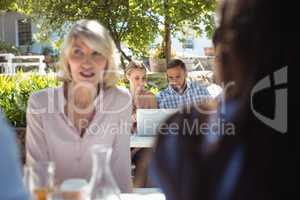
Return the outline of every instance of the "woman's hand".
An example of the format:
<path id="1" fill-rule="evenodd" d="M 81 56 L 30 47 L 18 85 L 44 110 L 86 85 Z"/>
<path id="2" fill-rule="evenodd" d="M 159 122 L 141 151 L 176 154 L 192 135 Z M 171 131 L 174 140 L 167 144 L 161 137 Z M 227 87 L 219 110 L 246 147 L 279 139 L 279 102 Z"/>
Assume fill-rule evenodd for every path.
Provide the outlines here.
<path id="1" fill-rule="evenodd" d="M 137 121 L 136 114 L 133 114 L 131 115 L 132 123 L 136 123 Z"/>
<path id="2" fill-rule="evenodd" d="M 131 151 L 131 158 L 135 157 L 133 156 L 142 148 L 133 148 Z"/>

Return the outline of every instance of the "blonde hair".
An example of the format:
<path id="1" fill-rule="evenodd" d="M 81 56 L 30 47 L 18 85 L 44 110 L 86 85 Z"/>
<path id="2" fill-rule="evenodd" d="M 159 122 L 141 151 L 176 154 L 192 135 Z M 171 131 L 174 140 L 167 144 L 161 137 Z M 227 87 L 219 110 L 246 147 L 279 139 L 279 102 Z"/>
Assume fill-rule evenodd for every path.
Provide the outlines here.
<path id="1" fill-rule="evenodd" d="M 107 65 L 103 82 L 105 88 L 107 88 L 115 86 L 119 78 L 119 75 L 117 69 L 117 57 L 115 45 L 109 33 L 104 26 L 99 23 L 98 21 L 94 20 L 78 20 L 74 25 L 64 40 L 61 51 L 60 59 L 59 63 L 62 71 L 62 75 L 60 78 L 65 82 L 72 82 L 73 80 L 71 75 L 70 68 L 68 61 L 68 59 L 71 49 L 73 43 L 76 38 L 80 38 L 88 47 L 104 55 L 107 60 Z"/>
<path id="2" fill-rule="evenodd" d="M 125 71 L 125 75 L 128 76 L 130 76 L 130 74 L 132 71 L 132 70 L 136 69 L 140 69 L 145 71 L 146 74 L 147 71 L 145 66 L 142 62 L 136 61 L 130 61 L 126 67 Z"/>

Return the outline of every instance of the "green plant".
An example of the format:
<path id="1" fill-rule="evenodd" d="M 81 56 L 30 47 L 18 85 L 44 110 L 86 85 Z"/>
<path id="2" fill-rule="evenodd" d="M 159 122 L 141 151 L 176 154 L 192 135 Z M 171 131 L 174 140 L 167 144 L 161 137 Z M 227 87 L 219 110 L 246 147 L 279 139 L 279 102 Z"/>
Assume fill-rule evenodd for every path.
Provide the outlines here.
<path id="1" fill-rule="evenodd" d="M 164 79 L 158 76 L 149 76 L 147 82 L 146 87 L 145 85 L 146 90 L 150 91 L 154 94 L 156 94 L 162 89 L 166 87 L 167 83 L 168 82 Z M 129 89 L 129 83 L 127 79 L 120 79 L 117 84 L 119 86 Z"/>
<path id="2" fill-rule="evenodd" d="M 155 49 L 153 53 L 152 56 L 154 58 L 162 59 L 165 58 L 164 50 L 160 47 L 158 47 L 156 48 Z"/>
<path id="3" fill-rule="evenodd" d="M 6 116 L 8 120 L 13 126 L 18 127 L 26 127 L 26 116 L 27 102 L 30 94 L 41 89 L 49 87 L 53 87 L 57 86 L 61 84 L 55 77 L 46 76 L 42 76 L 35 73 L 29 74 L 20 72 L 13 76 L 9 76 L 1 75 L 0 78 L 0 106 Z"/>
<path id="4" fill-rule="evenodd" d="M 150 90 L 151 92 L 155 94 L 159 92 L 161 90 L 167 87 L 167 79 L 165 75 L 165 73 L 156 73 L 152 74 L 149 74 L 147 78 L 147 84 L 146 89 Z"/>
<path id="5" fill-rule="evenodd" d="M 7 43 L 0 40 L 0 53 L 6 53 L 19 54 L 20 52 L 20 50 L 16 47 L 12 45 Z"/>
<path id="6" fill-rule="evenodd" d="M 152 52 L 151 55 L 152 58 L 163 59 L 165 59 L 166 58 L 164 50 L 159 44 Z M 175 49 L 171 49 L 171 58 L 174 58 L 176 55 L 176 53 Z"/>
<path id="7" fill-rule="evenodd" d="M 42 48 L 42 54 L 45 55 L 52 55 L 54 52 L 53 48 L 48 46 L 46 46 Z"/>

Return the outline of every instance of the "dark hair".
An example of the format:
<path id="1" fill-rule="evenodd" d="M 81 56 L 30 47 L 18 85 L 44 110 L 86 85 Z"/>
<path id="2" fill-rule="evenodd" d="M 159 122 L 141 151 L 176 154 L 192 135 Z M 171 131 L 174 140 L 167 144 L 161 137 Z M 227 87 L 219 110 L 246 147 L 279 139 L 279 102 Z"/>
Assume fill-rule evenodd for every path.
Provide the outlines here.
<path id="1" fill-rule="evenodd" d="M 212 40 L 214 47 L 216 47 L 220 42 L 220 36 L 221 38 L 220 33 L 220 29 L 218 28 L 217 27 L 213 35 Z"/>
<path id="2" fill-rule="evenodd" d="M 183 69 L 185 72 L 186 70 L 186 66 L 184 62 L 182 60 L 178 59 L 174 59 L 170 60 L 167 64 L 167 70 L 172 68 L 179 67 Z"/>
<path id="3" fill-rule="evenodd" d="M 166 121 L 165 127 L 174 123 L 179 125 L 178 135 L 170 134 L 172 130 L 166 130 L 166 134 L 159 134 L 152 165 L 159 184 L 163 189 L 168 200 L 191 199 L 204 199 L 208 200 L 231 199 L 285 199 L 288 186 L 281 184 L 289 181 L 286 175 L 288 147 L 287 134 L 282 134 L 260 121 L 252 112 L 252 108 L 263 108 L 264 116 L 273 116 L 275 106 L 270 109 L 265 107 L 275 105 L 275 90 L 268 92 L 262 91 L 250 102 L 252 95 L 252 90 L 259 81 L 271 76 L 277 70 L 287 65 L 289 61 L 287 55 L 293 52 L 287 51 L 287 44 L 281 38 L 284 31 L 280 24 L 282 15 L 275 2 L 271 0 L 230 0 L 224 2 L 221 12 L 221 21 L 217 37 L 220 45 L 220 74 L 224 85 L 234 81 L 236 85 L 226 90 L 225 99 L 226 113 L 222 113 L 223 103 L 216 106 L 217 111 L 216 115 L 210 116 L 199 111 L 206 110 L 206 105 L 202 105 L 186 108 L 180 113 L 174 115 Z M 190 130 L 183 126 L 190 123 L 192 128 L 194 122 L 208 126 L 215 118 L 220 119 L 226 124 L 231 123 L 235 125 L 235 136 L 225 134 L 221 131 L 217 131 L 220 135 L 216 143 L 208 143 L 207 133 L 197 134 L 197 129 Z M 182 134 L 189 130 L 189 134 Z"/>

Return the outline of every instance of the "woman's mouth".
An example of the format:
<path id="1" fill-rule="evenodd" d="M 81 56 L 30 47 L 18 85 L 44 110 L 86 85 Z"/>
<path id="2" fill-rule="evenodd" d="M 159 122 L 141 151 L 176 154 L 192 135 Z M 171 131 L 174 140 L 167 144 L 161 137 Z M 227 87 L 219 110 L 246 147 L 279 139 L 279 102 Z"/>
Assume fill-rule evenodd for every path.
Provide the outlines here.
<path id="1" fill-rule="evenodd" d="M 84 72 L 80 72 L 80 75 L 85 78 L 90 78 L 94 76 L 96 74 L 94 72 L 90 72 L 86 71 Z"/>

